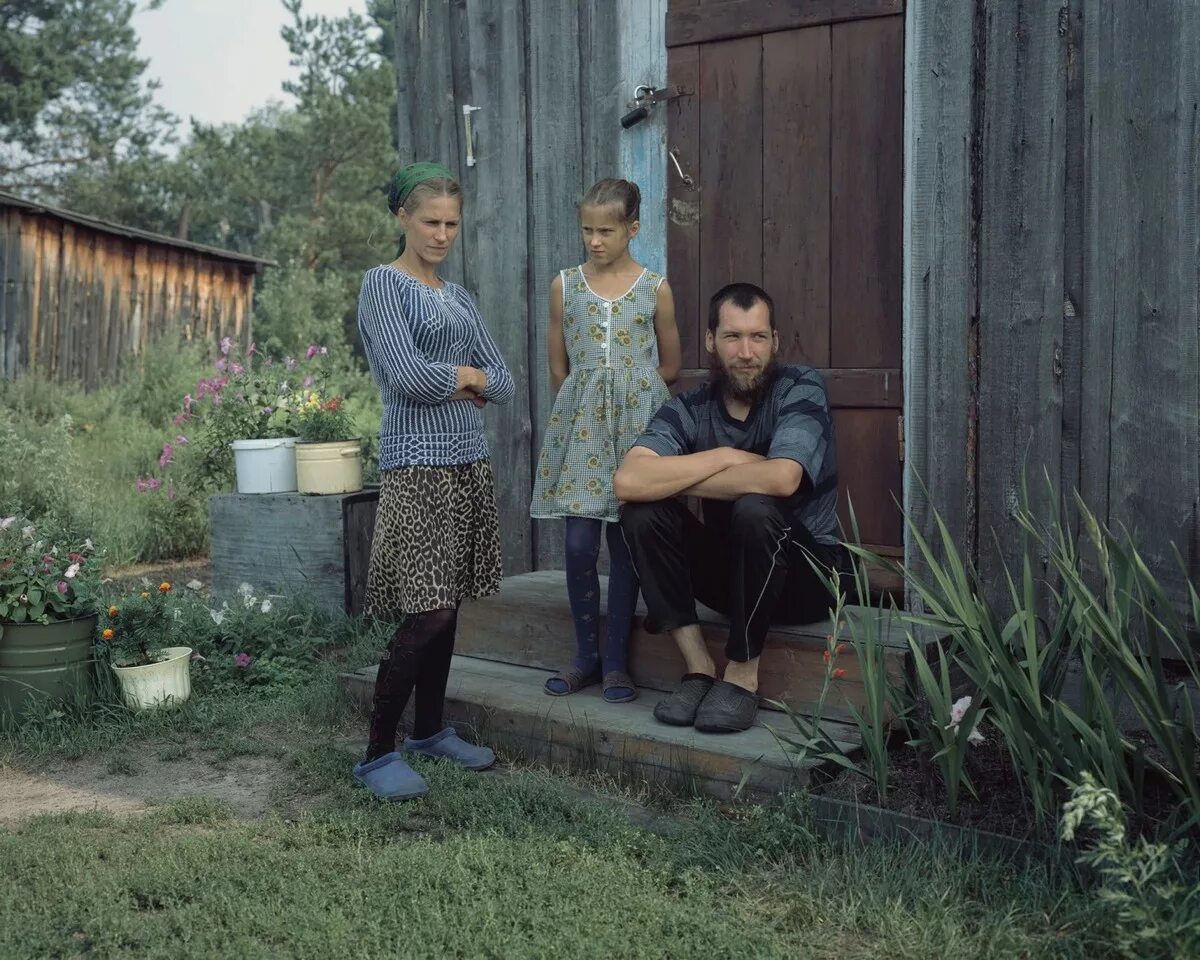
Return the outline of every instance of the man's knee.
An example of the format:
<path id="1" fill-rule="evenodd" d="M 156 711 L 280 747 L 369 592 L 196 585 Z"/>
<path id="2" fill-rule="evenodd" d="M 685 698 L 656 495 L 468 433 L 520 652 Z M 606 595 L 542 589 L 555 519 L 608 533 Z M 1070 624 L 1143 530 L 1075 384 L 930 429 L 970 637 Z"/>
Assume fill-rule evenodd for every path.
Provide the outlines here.
<path id="1" fill-rule="evenodd" d="M 672 529 L 672 512 L 675 505 L 670 501 L 650 501 L 648 502 L 633 502 L 623 505 L 620 516 L 620 526 L 628 542 L 632 543 L 650 537 L 662 536 Z"/>
<path id="2" fill-rule="evenodd" d="M 734 501 L 731 514 L 731 532 L 734 537 L 742 541 L 770 537 L 778 537 L 787 526 L 787 520 L 779 498 L 758 494 L 746 494 Z"/>

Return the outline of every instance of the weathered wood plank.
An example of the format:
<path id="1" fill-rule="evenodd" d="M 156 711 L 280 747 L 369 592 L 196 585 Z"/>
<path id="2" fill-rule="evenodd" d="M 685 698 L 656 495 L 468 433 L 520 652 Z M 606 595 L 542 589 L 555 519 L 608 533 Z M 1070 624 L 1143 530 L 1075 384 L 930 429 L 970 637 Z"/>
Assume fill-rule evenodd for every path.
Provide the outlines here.
<path id="1" fill-rule="evenodd" d="M 903 188 L 903 18 L 891 17 L 835 25 L 831 30 L 832 47 L 831 198 L 830 308 L 831 314 L 830 367 L 894 367 L 900 364 L 901 342 L 902 202 Z"/>
<path id="2" fill-rule="evenodd" d="M 971 148 L 974 56 L 974 12 L 971 5 L 952 0 L 909 0 L 906 37 L 904 276 L 903 294 L 906 463 L 904 505 L 917 529 L 928 542 L 936 538 L 933 511 L 937 510 L 961 548 L 968 549 L 968 494 L 975 484 L 968 455 L 969 367 L 969 330 L 975 307 L 972 236 Z M 920 575 L 925 571 L 913 543 L 906 538 L 905 563 Z"/>
<path id="3" fill-rule="evenodd" d="M 240 584 L 249 582 L 259 599 L 268 594 L 302 596 L 327 609 L 343 610 L 345 602 L 345 561 L 343 503 L 348 495 L 306 496 L 295 494 L 254 495 L 230 493 L 210 497 L 210 550 L 213 596 L 219 601 L 236 602 Z"/>
<path id="4" fill-rule="evenodd" d="M 580 88 L 580 15 L 578 6 L 558 4 L 555 0 L 528 0 L 528 88 L 530 116 L 536 119 L 528 127 L 530 176 L 529 217 L 529 256 L 531 267 L 528 299 L 530 378 L 532 432 L 531 462 L 535 467 L 553 403 L 548 371 L 548 305 L 550 285 L 558 271 L 581 260 L 580 232 L 574 205 L 585 191 Z M 561 521 L 534 521 L 535 569 L 563 567 L 563 534 Z"/>
<path id="5" fill-rule="evenodd" d="M 621 128 L 618 120 L 626 111 L 626 101 L 632 97 L 632 90 L 622 90 L 620 83 L 620 35 L 614 24 L 612 0 L 580 0 L 577 5 L 579 20 L 581 131 L 583 150 L 584 189 L 600 179 L 619 175 Z"/>
<path id="6" fill-rule="evenodd" d="M 1185 578 L 1173 559 L 1170 544 L 1177 545 L 1195 576 L 1199 559 L 1192 555 L 1197 498 L 1200 494 L 1197 371 L 1200 367 L 1200 282 L 1196 268 L 1200 260 L 1200 56 L 1200 12 L 1192 4 L 1167 4 L 1145 19 L 1139 4 L 1113 3 L 1084 9 L 1085 108 L 1090 121 L 1084 152 L 1089 179 L 1086 219 L 1090 232 L 1086 256 L 1081 486 L 1089 505 L 1112 524 L 1136 529 L 1142 554 L 1176 601 L 1184 598 Z"/>
<path id="7" fill-rule="evenodd" d="M 702 220 L 705 224 L 722 225 L 722 229 L 706 230 L 701 251 L 701 297 L 703 303 L 722 286 L 735 280 L 762 283 L 762 225 L 763 203 L 762 178 L 762 38 L 750 37 L 702 46 L 700 53 L 700 92 L 701 96 L 700 173 Z"/>
<path id="8" fill-rule="evenodd" d="M 984 583 L 993 585 L 998 597 L 1004 591 L 1003 564 L 1019 571 L 1021 544 L 1009 517 L 1020 495 L 1023 474 L 1028 476 L 1032 508 L 1040 512 L 1048 506 L 1043 469 L 1055 484 L 1059 480 L 1062 414 L 1062 387 L 1058 367 L 1062 340 L 1066 45 L 1060 27 L 1058 7 L 1009 4 L 990 7 L 986 30 L 987 55 L 983 79 L 986 123 L 981 133 L 984 165 L 980 171 L 979 304 L 980 341 L 978 490 L 979 566 Z"/>
<path id="9" fill-rule="evenodd" d="M 379 489 L 369 489 L 355 494 L 347 495 L 343 501 L 344 601 L 346 613 L 351 616 L 361 616 L 365 608 L 370 556 L 379 499 Z"/>
<path id="10" fill-rule="evenodd" d="M 703 330 L 706 322 L 707 299 L 700 294 L 700 265 L 701 207 L 698 178 L 700 157 L 699 122 L 700 113 L 699 46 L 691 45 L 670 50 L 668 82 L 671 87 L 685 89 L 687 94 L 667 103 L 669 147 L 675 158 L 667 157 L 667 191 L 668 213 L 667 236 L 667 274 L 673 292 L 681 344 L 682 367 L 700 367 L 705 361 Z M 693 181 L 689 187 L 683 176 L 691 177 Z"/>
<path id="11" fill-rule="evenodd" d="M 830 367 L 830 311 L 831 53 L 831 35 L 828 26 L 770 34 L 763 38 L 764 105 L 763 182 L 763 285 L 775 301 L 780 340 L 780 360 Z"/>
<path id="12" fill-rule="evenodd" d="M 768 3 L 757 0 L 721 0 L 699 5 L 682 5 L 674 0 L 667 15 L 666 42 L 668 47 L 715 41 L 785 30 L 904 13 L 904 0 L 778 0 Z"/>
<path id="13" fill-rule="evenodd" d="M 465 11 L 467 38 L 465 72 L 455 79 L 459 99 L 480 108 L 474 115 L 476 167 L 462 169 L 462 179 L 467 201 L 463 226 L 469 287 L 510 368 L 518 389 L 511 404 L 488 407 L 485 417 L 496 483 L 505 573 L 525 572 L 533 567 L 533 548 L 528 503 L 532 480 L 530 453 L 532 431 L 529 388 L 528 240 L 527 139 L 512 132 L 527 130 L 525 86 L 525 0 L 498 5 L 482 0 L 467 0 Z"/>

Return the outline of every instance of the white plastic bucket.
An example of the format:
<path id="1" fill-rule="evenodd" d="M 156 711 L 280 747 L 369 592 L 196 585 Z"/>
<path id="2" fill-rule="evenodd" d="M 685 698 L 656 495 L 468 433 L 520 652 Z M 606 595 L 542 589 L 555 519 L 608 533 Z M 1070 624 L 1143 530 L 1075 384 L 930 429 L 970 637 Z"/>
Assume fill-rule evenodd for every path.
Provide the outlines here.
<path id="1" fill-rule="evenodd" d="M 271 438 L 273 439 L 238 440 L 231 443 L 234 454 L 237 492 L 253 494 L 295 492 L 297 488 L 295 438 Z"/>
<path id="2" fill-rule="evenodd" d="M 162 650 L 163 660 L 145 665 L 126 667 L 112 666 L 119 680 L 125 702 L 132 710 L 143 710 L 185 701 L 190 697 L 190 662 L 192 651 L 189 647 L 167 647 Z"/>

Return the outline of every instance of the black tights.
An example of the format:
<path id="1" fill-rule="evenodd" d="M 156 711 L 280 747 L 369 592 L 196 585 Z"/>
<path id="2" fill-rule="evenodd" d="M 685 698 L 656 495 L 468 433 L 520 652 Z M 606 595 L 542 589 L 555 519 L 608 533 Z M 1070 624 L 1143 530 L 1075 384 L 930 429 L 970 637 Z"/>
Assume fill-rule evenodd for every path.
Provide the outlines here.
<path id="1" fill-rule="evenodd" d="M 456 608 L 434 610 L 411 615 L 398 627 L 381 659 L 377 675 L 366 760 L 370 761 L 395 750 L 397 730 L 410 696 L 415 691 L 415 706 L 412 736 L 416 739 L 431 737 L 442 729 L 445 693 L 454 645 L 458 612 Z"/>

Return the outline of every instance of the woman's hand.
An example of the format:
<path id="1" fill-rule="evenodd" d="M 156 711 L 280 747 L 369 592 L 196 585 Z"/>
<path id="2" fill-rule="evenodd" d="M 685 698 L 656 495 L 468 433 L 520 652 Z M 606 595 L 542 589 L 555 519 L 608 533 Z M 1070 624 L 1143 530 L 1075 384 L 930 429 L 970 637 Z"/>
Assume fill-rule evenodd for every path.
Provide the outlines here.
<path id="1" fill-rule="evenodd" d="M 447 399 L 451 401 L 460 400 L 469 400 L 477 407 L 482 408 L 486 405 L 487 401 L 470 390 L 464 389 L 457 391 Z"/>
<path id="2" fill-rule="evenodd" d="M 469 391 L 474 394 L 481 394 L 487 387 L 487 378 L 485 373 L 477 368 L 466 366 L 456 367 L 458 391 Z"/>

